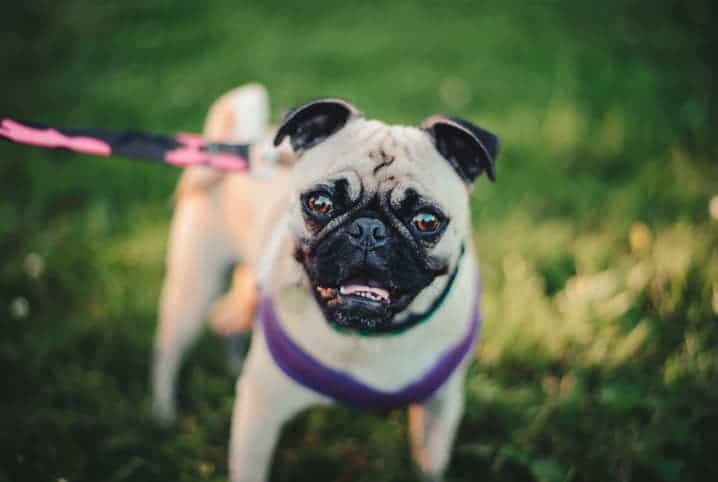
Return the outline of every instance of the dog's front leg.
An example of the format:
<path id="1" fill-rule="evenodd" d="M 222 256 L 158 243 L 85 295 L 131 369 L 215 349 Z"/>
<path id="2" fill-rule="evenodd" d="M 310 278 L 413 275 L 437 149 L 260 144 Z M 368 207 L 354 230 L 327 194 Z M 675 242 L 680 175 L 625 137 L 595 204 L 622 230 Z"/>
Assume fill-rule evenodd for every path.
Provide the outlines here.
<path id="1" fill-rule="evenodd" d="M 275 365 L 267 351 L 262 332 L 255 333 L 247 361 L 237 385 L 236 396 L 232 418 L 229 460 L 230 478 L 231 482 L 264 482 L 267 478 L 273 452 L 283 423 L 301 410 L 322 401 L 319 396 L 300 386 L 291 380 Z"/>
<path id="2" fill-rule="evenodd" d="M 443 480 L 443 475 L 449 461 L 456 431 L 464 409 L 464 394 L 463 387 L 465 375 L 465 367 L 456 372 L 442 389 L 426 402 L 420 405 L 412 405 L 409 410 L 409 424 L 412 454 L 413 459 L 427 481 L 436 482 Z"/>

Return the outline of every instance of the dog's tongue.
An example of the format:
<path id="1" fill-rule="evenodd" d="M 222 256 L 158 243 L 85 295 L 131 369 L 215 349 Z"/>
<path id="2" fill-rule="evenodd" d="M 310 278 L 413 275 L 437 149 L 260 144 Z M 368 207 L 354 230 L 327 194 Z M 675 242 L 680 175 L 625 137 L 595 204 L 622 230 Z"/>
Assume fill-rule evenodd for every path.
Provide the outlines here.
<path id="1" fill-rule="evenodd" d="M 347 285 L 340 286 L 340 293 L 344 295 L 349 295 L 359 293 L 370 293 L 381 298 L 386 301 L 390 300 L 389 299 L 389 292 L 384 289 L 375 287 L 371 287 L 367 285 L 355 284 L 351 284 Z"/>

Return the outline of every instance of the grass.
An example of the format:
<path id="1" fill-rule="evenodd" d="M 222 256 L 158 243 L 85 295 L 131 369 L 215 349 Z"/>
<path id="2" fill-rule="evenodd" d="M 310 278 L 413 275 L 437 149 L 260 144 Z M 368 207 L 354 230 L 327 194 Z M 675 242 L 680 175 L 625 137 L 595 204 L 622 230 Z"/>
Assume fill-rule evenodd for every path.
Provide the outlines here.
<path id="1" fill-rule="evenodd" d="M 159 132 L 198 131 L 210 101 L 239 83 L 257 79 L 269 87 L 276 112 L 315 96 L 340 95 L 351 99 L 372 117 L 413 124 L 434 112 L 452 112 L 496 131 L 503 140 L 496 185 L 480 180 L 473 196 L 474 218 L 486 288 L 484 333 L 467 385 L 467 410 L 455 448 L 448 481 L 693 481 L 717 479 L 718 421 L 718 223 L 709 216 L 709 200 L 718 194 L 718 167 L 714 128 L 718 115 L 718 95 L 712 85 L 718 68 L 713 56 L 718 38 L 710 22 L 715 8 L 710 1 L 613 3 L 488 1 L 444 4 L 387 2 L 288 4 L 273 1 L 251 4 L 219 0 L 203 5 L 188 1 L 54 2 L 44 0 L 4 7 L 1 28 L 0 114 L 67 125 L 141 128 Z M 0 407 L 0 481 L 51 480 L 83 481 L 226 480 L 226 454 L 233 381 L 221 352 L 221 341 L 207 334 L 191 355 L 182 374 L 180 422 L 170 431 L 153 424 L 148 412 L 148 364 L 176 171 L 117 159 L 98 159 L 0 144 L 0 321 L 0 378 L 5 382 Z M 307 411 L 287 426 L 275 458 L 272 481 L 417 481 L 407 454 L 404 413 L 379 418 L 340 408 Z"/>

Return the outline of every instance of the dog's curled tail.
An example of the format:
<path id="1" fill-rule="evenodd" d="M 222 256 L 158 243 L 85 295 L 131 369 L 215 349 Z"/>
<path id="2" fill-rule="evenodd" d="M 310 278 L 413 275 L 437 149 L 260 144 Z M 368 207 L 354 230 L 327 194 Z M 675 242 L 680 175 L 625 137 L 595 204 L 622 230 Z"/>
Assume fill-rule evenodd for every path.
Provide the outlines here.
<path id="1" fill-rule="evenodd" d="M 263 85 L 256 83 L 249 83 L 236 88 L 219 97 L 210 108 L 206 117 L 203 132 L 205 137 L 213 141 L 233 143 L 251 144 L 259 142 L 269 131 L 270 103 L 268 92 Z M 181 197 L 196 192 L 209 190 L 228 174 L 203 166 L 195 166 L 185 170 L 179 182 L 175 197 Z"/>

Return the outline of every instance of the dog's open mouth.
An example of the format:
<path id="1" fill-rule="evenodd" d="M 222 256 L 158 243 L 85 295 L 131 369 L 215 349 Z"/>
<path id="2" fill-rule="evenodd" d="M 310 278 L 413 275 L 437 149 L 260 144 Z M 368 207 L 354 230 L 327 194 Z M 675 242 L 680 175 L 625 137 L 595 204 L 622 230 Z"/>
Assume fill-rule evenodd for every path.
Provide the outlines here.
<path id="1" fill-rule="evenodd" d="M 391 322 L 395 302 L 401 297 L 375 278 L 363 276 L 354 276 L 343 280 L 331 287 L 321 284 L 314 285 L 318 300 L 325 310 L 328 321 L 340 327 L 369 331 Z"/>
<path id="2" fill-rule="evenodd" d="M 314 294 L 328 322 L 336 327 L 356 330 L 366 333 L 384 329 L 392 323 L 395 315 L 405 309 L 418 292 L 413 290 L 409 291 L 401 289 L 396 280 L 391 277 L 390 273 L 355 269 L 352 273 L 334 278 L 318 279 L 312 282 Z"/>
<path id="3" fill-rule="evenodd" d="M 375 280 L 355 279 L 347 280 L 334 287 L 329 287 L 318 285 L 315 288 L 318 298 L 326 311 L 327 320 L 340 327 L 356 329 L 364 331 L 371 331 L 383 324 L 389 323 L 391 319 L 393 297 L 390 291 Z"/>

